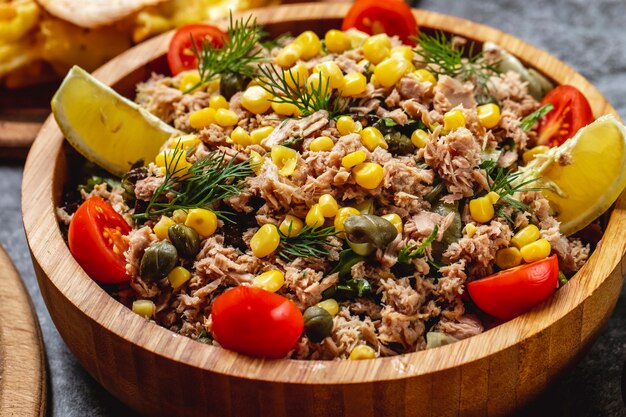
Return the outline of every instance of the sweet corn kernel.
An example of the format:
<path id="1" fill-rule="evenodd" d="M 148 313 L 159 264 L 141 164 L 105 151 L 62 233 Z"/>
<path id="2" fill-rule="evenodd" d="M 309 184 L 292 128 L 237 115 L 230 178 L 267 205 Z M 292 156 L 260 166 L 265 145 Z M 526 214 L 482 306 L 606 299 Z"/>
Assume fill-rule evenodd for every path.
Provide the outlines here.
<path id="1" fill-rule="evenodd" d="M 255 114 L 262 114 L 266 112 L 270 107 L 272 103 L 270 101 L 273 96 L 260 86 L 253 86 L 246 89 L 241 98 L 241 105 L 246 109 L 251 112 Z"/>
<path id="2" fill-rule="evenodd" d="M 321 43 L 319 38 L 315 32 L 309 31 L 305 31 L 296 37 L 293 43 L 300 46 L 302 50 L 301 56 L 304 60 L 308 60 L 314 57 L 320 53 L 321 49 Z"/>
<path id="3" fill-rule="evenodd" d="M 320 73 L 312 73 L 307 79 L 307 87 L 308 91 L 322 91 L 320 92 L 328 91 L 328 79 L 322 79 Z"/>
<path id="4" fill-rule="evenodd" d="M 187 212 L 185 210 L 177 209 L 172 213 L 172 219 L 175 223 L 179 224 L 183 224 L 186 220 L 187 216 Z"/>
<path id="5" fill-rule="evenodd" d="M 366 162 L 358 165 L 353 168 L 352 173 L 357 184 L 366 189 L 374 189 L 378 187 L 382 181 L 384 177 L 384 172 L 382 166 L 376 163 Z"/>
<path id="6" fill-rule="evenodd" d="M 344 32 L 350 41 L 351 47 L 352 49 L 357 48 L 363 46 L 365 42 L 369 39 L 369 35 L 366 33 L 359 30 L 355 28 L 351 28 Z"/>
<path id="7" fill-rule="evenodd" d="M 421 83 L 430 83 L 428 90 L 431 94 L 434 88 L 437 83 L 437 79 L 433 73 L 426 69 L 419 69 L 413 72 L 413 73 Z"/>
<path id="8" fill-rule="evenodd" d="M 145 300 L 139 300 L 133 301 L 132 307 L 132 311 L 137 314 L 146 318 L 150 318 L 154 315 L 155 311 L 155 305 L 153 301 L 143 299 Z"/>
<path id="9" fill-rule="evenodd" d="M 430 139 L 428 132 L 422 129 L 417 129 L 412 133 L 411 138 L 411 143 L 418 148 L 424 148 Z"/>
<path id="10" fill-rule="evenodd" d="M 325 310 L 333 317 L 337 315 L 339 311 L 339 306 L 336 300 L 331 298 L 332 299 L 327 299 L 317 303 L 317 306 L 324 309 Z"/>
<path id="11" fill-rule="evenodd" d="M 279 229 L 282 234 L 288 237 L 294 237 L 299 235 L 304 225 L 302 220 L 292 215 L 287 214 L 284 219 L 279 226 Z"/>
<path id="12" fill-rule="evenodd" d="M 312 73 L 320 73 L 324 78 L 328 80 L 328 88 L 335 89 L 342 87 L 343 83 L 343 72 L 335 62 L 331 61 L 325 61 L 314 66 Z"/>
<path id="13" fill-rule="evenodd" d="M 297 106 L 291 103 L 281 102 L 271 102 L 271 107 L 276 114 L 283 116 L 297 116 L 301 113 Z"/>
<path id="14" fill-rule="evenodd" d="M 529 224 L 516 233 L 511 240 L 511 244 L 519 249 L 526 245 L 538 240 L 540 237 L 540 231 L 537 226 L 533 224 Z"/>
<path id="15" fill-rule="evenodd" d="M 350 207 L 344 207 L 339 209 L 335 217 L 334 222 L 334 227 L 337 232 L 341 232 L 345 230 L 344 226 L 344 222 L 345 222 L 347 218 L 353 215 L 360 215 L 361 213 L 356 208 Z"/>
<path id="16" fill-rule="evenodd" d="M 400 46 L 396 46 L 392 48 L 391 47 L 390 54 L 392 56 L 397 56 L 405 60 L 410 63 L 412 62 L 414 57 L 414 53 L 412 49 L 407 46 L 404 45 Z"/>
<path id="17" fill-rule="evenodd" d="M 190 148 L 199 145 L 202 141 L 195 135 L 191 134 L 187 134 L 175 139 L 170 143 L 170 147 L 173 148 L 189 149 Z"/>
<path id="18" fill-rule="evenodd" d="M 215 119 L 217 124 L 223 127 L 228 127 L 233 126 L 237 124 L 239 120 L 237 115 L 234 111 L 227 109 L 221 108 L 216 111 Z"/>
<path id="19" fill-rule="evenodd" d="M 495 262 L 498 267 L 502 269 L 507 269 L 515 267 L 521 264 L 522 260 L 522 256 L 518 248 L 512 247 L 501 249 L 496 252 Z"/>
<path id="20" fill-rule="evenodd" d="M 170 226 L 176 224 L 174 220 L 166 216 L 162 216 L 160 220 L 154 225 L 153 230 L 155 234 L 159 240 L 163 240 L 168 239 L 168 230 Z"/>
<path id="21" fill-rule="evenodd" d="M 477 229 L 476 225 L 472 223 L 467 223 L 463 230 L 463 232 L 470 238 L 472 238 L 475 234 L 477 230 Z"/>
<path id="22" fill-rule="evenodd" d="M 367 345 L 357 345 L 351 352 L 348 359 L 351 360 L 361 360 L 372 359 L 376 358 L 376 351 L 371 347 Z"/>
<path id="23" fill-rule="evenodd" d="M 350 96 L 355 96 L 361 94 L 366 90 L 367 84 L 367 79 L 362 73 L 358 72 L 352 72 L 343 76 L 343 86 L 341 90 L 341 95 L 345 97 Z"/>
<path id="24" fill-rule="evenodd" d="M 159 153 L 155 158 L 155 164 L 158 166 L 168 170 L 173 178 L 180 178 L 186 176 L 192 164 L 186 160 L 186 152 L 181 149 L 166 149 Z"/>
<path id="25" fill-rule="evenodd" d="M 410 67 L 409 62 L 398 56 L 392 56 L 385 59 L 376 65 L 374 72 L 377 82 L 382 86 L 388 88 L 394 86 L 407 71 Z"/>
<path id="26" fill-rule="evenodd" d="M 223 95 L 218 94 L 211 97 L 209 101 L 209 106 L 217 111 L 217 110 L 221 108 L 226 109 L 230 108 L 229 107 L 228 101 L 226 99 Z"/>
<path id="27" fill-rule="evenodd" d="M 336 127 L 342 137 L 351 133 L 355 133 L 360 131 L 360 124 L 354 121 L 352 117 L 345 115 L 347 116 L 342 116 L 337 119 L 336 123 Z"/>
<path id="28" fill-rule="evenodd" d="M 335 198 L 330 194 L 324 194 L 319 198 L 318 203 L 321 211 L 324 217 L 328 218 L 333 217 L 337 214 L 339 207 L 337 202 Z"/>
<path id="29" fill-rule="evenodd" d="M 253 280 L 252 285 L 254 286 L 270 292 L 275 292 L 279 290 L 285 283 L 285 278 L 283 272 L 276 270 L 269 270 L 257 276 Z"/>
<path id="30" fill-rule="evenodd" d="M 351 48 L 351 42 L 348 36 L 344 32 L 334 29 L 330 29 L 325 35 L 325 43 L 328 50 L 333 53 L 342 53 L 347 50 Z"/>
<path id="31" fill-rule="evenodd" d="M 185 93 L 191 91 L 195 87 L 199 87 L 200 85 L 201 78 L 198 71 L 189 71 L 182 76 L 180 80 L 179 86 L 179 90 Z"/>
<path id="32" fill-rule="evenodd" d="M 485 128 L 490 129 L 498 125 L 500 120 L 500 109 L 498 105 L 492 103 L 488 103 L 477 107 L 477 115 L 479 123 Z"/>
<path id="33" fill-rule="evenodd" d="M 488 196 L 481 197 L 470 200 L 470 214 L 473 220 L 480 223 L 485 223 L 490 221 L 494 217 L 495 213 L 494 209 L 493 204 Z"/>
<path id="34" fill-rule="evenodd" d="M 274 59 L 276 63 L 280 66 L 284 68 L 292 67 L 302 56 L 302 46 L 291 43 L 282 48 L 278 53 Z"/>
<path id="35" fill-rule="evenodd" d="M 253 236 L 250 241 L 250 247 L 255 256 L 262 258 L 267 256 L 274 252 L 278 248 L 280 241 L 280 236 L 277 227 L 272 224 L 265 224 L 259 228 L 259 229 Z"/>
<path id="36" fill-rule="evenodd" d="M 365 161 L 367 157 L 366 153 L 362 149 L 357 151 L 353 152 L 346 155 L 342 158 L 342 164 L 345 168 L 349 169 Z"/>
<path id="37" fill-rule="evenodd" d="M 534 159 L 536 155 L 542 154 L 546 152 L 550 149 L 548 146 L 542 145 L 538 145 L 540 146 L 536 146 L 531 149 L 524 152 L 522 156 L 524 163 L 527 164 L 532 160 Z"/>
<path id="38" fill-rule="evenodd" d="M 372 74 L 370 78 L 370 82 L 373 86 L 379 88 L 377 87 L 381 87 L 380 86 L 379 82 L 378 82 L 375 74 Z"/>
<path id="39" fill-rule="evenodd" d="M 284 176 L 290 176 L 295 170 L 297 163 L 297 159 L 298 155 L 296 150 L 280 145 L 276 145 L 271 148 L 271 157 L 273 162 L 279 169 L 279 173 Z"/>
<path id="40" fill-rule="evenodd" d="M 215 116 L 216 110 L 212 108 L 205 108 L 195 111 L 189 115 L 188 121 L 190 126 L 195 129 L 198 130 L 205 128 L 215 122 Z"/>
<path id="41" fill-rule="evenodd" d="M 177 289 L 190 279 L 191 275 L 190 271 L 185 268 L 181 266 L 177 266 L 170 271 L 167 276 L 169 282 L 173 289 Z"/>
<path id="42" fill-rule="evenodd" d="M 216 214 L 211 210 L 199 208 L 189 209 L 185 223 L 185 225 L 195 230 L 201 237 L 205 238 L 211 236 L 216 231 L 218 224 L 218 220 Z"/>
<path id="43" fill-rule="evenodd" d="M 387 220 L 394 225 L 399 234 L 402 234 L 403 230 L 403 223 L 401 218 L 398 214 L 394 213 L 390 213 L 382 216 L 381 217 Z"/>
<path id="44" fill-rule="evenodd" d="M 497 193 L 493 191 L 490 191 L 487 195 L 487 196 L 492 203 L 493 204 L 497 203 L 499 201 L 500 197 L 501 196 Z"/>
<path id="45" fill-rule="evenodd" d="M 449 111 L 444 114 L 444 129 L 450 131 L 460 128 L 465 126 L 466 122 L 465 116 L 461 110 L 456 109 Z"/>
<path id="46" fill-rule="evenodd" d="M 521 254 L 525 262 L 529 263 L 543 259 L 549 256 L 551 251 L 551 245 L 547 240 L 542 238 L 524 246 L 520 249 Z"/>
<path id="47" fill-rule="evenodd" d="M 274 127 L 272 126 L 264 126 L 266 127 L 262 127 L 252 130 L 250 133 L 250 137 L 252 145 L 253 144 L 260 144 L 262 140 L 266 138 L 268 136 L 274 131 Z"/>
<path id="48" fill-rule="evenodd" d="M 310 150 L 315 152 L 326 151 L 331 151 L 334 146 L 334 142 L 330 137 L 326 136 L 320 136 L 310 142 L 309 147 Z"/>
<path id="49" fill-rule="evenodd" d="M 314 228 L 321 227 L 324 223 L 325 219 L 321 208 L 319 204 L 314 204 L 310 209 L 305 218 L 305 222 L 309 227 Z"/>
<path id="50" fill-rule="evenodd" d="M 255 173 L 257 175 L 260 173 L 265 160 L 264 159 L 259 153 L 251 149 L 250 154 L 250 164 L 252 169 Z"/>
<path id="51" fill-rule="evenodd" d="M 379 63 L 389 56 L 391 48 L 391 41 L 389 37 L 385 34 L 380 34 L 369 37 L 364 43 L 363 46 L 363 52 L 366 59 L 375 65 Z"/>
<path id="52" fill-rule="evenodd" d="M 382 134 L 377 128 L 373 127 L 367 127 L 359 132 L 363 145 L 370 151 L 374 151 L 378 146 L 384 149 L 388 149 L 388 145 L 384 138 Z"/>
<path id="53" fill-rule="evenodd" d="M 309 71 L 303 62 L 295 65 L 288 70 L 284 72 L 284 77 L 287 83 L 291 88 L 296 89 L 305 85 L 307 79 L 309 75 Z"/>
<path id="54" fill-rule="evenodd" d="M 253 144 L 249 133 L 243 128 L 238 126 L 231 132 L 230 137 L 234 143 L 244 147 Z"/>

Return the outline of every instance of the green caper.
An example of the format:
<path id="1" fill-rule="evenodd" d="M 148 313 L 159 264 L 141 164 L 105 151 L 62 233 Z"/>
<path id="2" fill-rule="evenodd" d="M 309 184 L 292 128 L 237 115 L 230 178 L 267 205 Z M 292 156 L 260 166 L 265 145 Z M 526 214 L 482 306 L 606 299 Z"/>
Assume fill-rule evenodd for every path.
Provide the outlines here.
<path id="1" fill-rule="evenodd" d="M 398 131 L 394 131 L 385 135 L 384 137 L 388 145 L 388 150 L 392 153 L 398 155 L 406 155 L 411 153 L 415 151 L 415 147 L 411 141 L 410 138 Z"/>
<path id="2" fill-rule="evenodd" d="M 317 343 L 321 342 L 323 339 L 331 334 L 333 327 L 333 317 L 324 309 L 317 306 L 313 306 L 306 309 L 303 315 L 305 333 L 312 342 Z"/>
<path id="3" fill-rule="evenodd" d="M 187 259 L 193 259 L 198 253 L 200 249 L 200 239 L 198 233 L 193 229 L 187 226 L 180 224 L 176 224 L 169 227 L 168 234 L 169 239 L 176 249 L 180 257 Z"/>
<path id="4" fill-rule="evenodd" d="M 177 249 L 168 241 L 164 240 L 151 244 L 145 251 L 140 264 L 140 276 L 146 280 L 158 280 L 164 278 L 176 265 L 178 258 Z"/>
<path id="5" fill-rule="evenodd" d="M 383 249 L 391 242 L 395 239 L 398 233 L 394 225 L 384 218 L 375 215 L 367 214 L 362 215 L 354 215 L 347 218 L 344 223 L 345 230 L 348 241 L 353 243 L 360 244 L 368 243 L 379 249 Z"/>
<path id="6" fill-rule="evenodd" d="M 354 206 L 361 214 L 373 214 L 375 208 L 373 199 L 369 198 L 362 201 L 364 202 L 359 203 Z"/>
<path id="7" fill-rule="evenodd" d="M 244 90 L 248 80 L 240 74 L 230 72 L 226 72 L 221 75 L 220 80 L 220 94 L 224 96 L 228 101 L 236 93 Z"/>

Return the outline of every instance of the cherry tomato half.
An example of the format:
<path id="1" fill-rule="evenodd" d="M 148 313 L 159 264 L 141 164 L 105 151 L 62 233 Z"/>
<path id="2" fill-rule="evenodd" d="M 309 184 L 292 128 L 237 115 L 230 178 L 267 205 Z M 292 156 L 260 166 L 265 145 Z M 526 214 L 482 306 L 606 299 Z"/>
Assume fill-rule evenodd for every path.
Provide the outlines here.
<path id="1" fill-rule="evenodd" d="M 576 134 L 578 130 L 594 121 L 592 111 L 589 103 L 583 94 L 575 87 L 568 85 L 561 85 L 550 91 L 544 98 L 541 103 L 542 106 L 550 103 L 555 107 L 539 121 L 538 134 L 538 145 L 558 146 Z"/>
<path id="2" fill-rule="evenodd" d="M 125 269 L 126 261 L 124 255 L 128 245 L 123 236 L 128 234 L 131 228 L 121 215 L 114 210 L 111 205 L 99 197 L 91 197 L 80 206 L 73 216 L 69 226 L 68 237 L 69 248 L 73 256 L 89 276 L 96 281 L 109 284 L 117 284 L 131 280 Z"/>
<path id="3" fill-rule="evenodd" d="M 302 314 L 293 302 L 281 296 L 255 287 L 239 286 L 226 291 L 215 299 L 212 306 L 212 332 L 216 340 L 225 348 L 240 353 L 255 357 L 275 359 L 284 358 L 294 346 L 303 331 L 304 325 Z"/>
<path id="4" fill-rule="evenodd" d="M 351 28 L 355 28 L 371 35 L 381 33 L 385 33 L 391 36 L 397 35 L 405 43 L 413 46 L 416 43 L 409 38 L 418 35 L 419 28 L 410 8 L 404 1 L 398 0 L 357 0 L 351 7 L 343 21 L 342 26 L 342 30 L 347 30 Z"/>
<path id="5" fill-rule="evenodd" d="M 508 320 L 514 318 L 535 306 L 549 297 L 557 288 L 559 268 L 557 256 L 553 255 L 545 259 L 499 272 L 485 278 L 470 282 L 467 286 L 469 294 L 476 305 L 485 312 L 499 319 Z"/>
<path id="6" fill-rule="evenodd" d="M 176 75 L 180 72 L 197 68 L 198 63 L 192 49 L 191 38 L 193 38 L 199 50 L 201 49 L 203 40 L 208 40 L 216 47 L 222 47 L 227 36 L 224 32 L 215 26 L 203 24 L 190 24 L 178 28 L 173 36 L 169 46 L 167 57 L 170 70 L 172 75 Z"/>

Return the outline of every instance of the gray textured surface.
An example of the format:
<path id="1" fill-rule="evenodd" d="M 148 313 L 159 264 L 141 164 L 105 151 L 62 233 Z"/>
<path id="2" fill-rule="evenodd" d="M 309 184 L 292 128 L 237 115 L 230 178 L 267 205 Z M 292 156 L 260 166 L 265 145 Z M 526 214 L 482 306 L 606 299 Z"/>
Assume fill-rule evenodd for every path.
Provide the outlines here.
<path id="1" fill-rule="evenodd" d="M 418 3 L 423 8 L 460 16 L 496 27 L 520 37 L 548 51 L 571 65 L 592 81 L 616 107 L 622 116 L 626 116 L 626 34 L 623 28 L 623 19 L 626 14 L 626 0 L 571 0 L 567 1 L 513 0 L 500 1 L 474 0 L 427 0 Z M 64 344 L 50 319 L 37 287 L 22 228 L 19 198 L 22 167 L 2 165 L 0 171 L 0 242 L 4 245 L 23 277 L 34 301 L 44 336 L 50 376 L 49 413 L 53 417 L 104 416 L 129 416 L 134 414 L 102 389 L 82 369 Z M 620 393 L 620 380 L 626 352 L 626 290 L 624 290 L 607 328 L 584 358 L 553 387 L 527 409 L 521 413 L 525 416 L 626 416 Z"/>

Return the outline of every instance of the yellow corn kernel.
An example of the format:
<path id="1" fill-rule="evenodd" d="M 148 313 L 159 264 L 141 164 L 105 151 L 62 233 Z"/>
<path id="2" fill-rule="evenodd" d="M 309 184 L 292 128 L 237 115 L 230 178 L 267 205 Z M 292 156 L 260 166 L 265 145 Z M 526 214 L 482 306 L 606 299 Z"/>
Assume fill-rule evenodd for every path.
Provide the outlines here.
<path id="1" fill-rule="evenodd" d="M 143 300 L 139 300 L 133 301 L 132 307 L 132 311 L 137 314 L 146 318 L 150 318 L 154 315 L 156 310 L 155 305 L 153 301 L 149 300 L 141 299 Z"/>
<path id="2" fill-rule="evenodd" d="M 326 79 L 328 79 L 328 88 L 335 89 L 340 88 L 343 84 L 343 72 L 335 62 L 331 61 L 325 61 L 314 66 L 312 73 L 319 73 Z"/>
<path id="3" fill-rule="evenodd" d="M 282 234 L 288 237 L 294 237 L 299 235 L 304 225 L 303 221 L 297 217 L 287 214 L 284 219 L 279 226 L 279 229 Z"/>
<path id="4" fill-rule="evenodd" d="M 260 86 L 253 86 L 246 89 L 241 98 L 241 105 L 247 110 L 255 114 L 262 114 L 266 112 L 270 108 L 271 104 L 272 95 Z"/>
<path id="5" fill-rule="evenodd" d="M 351 48 L 351 42 L 348 36 L 344 32 L 334 29 L 330 29 L 325 35 L 325 43 L 328 50 L 333 53 L 342 53 L 347 50 Z"/>
<path id="6" fill-rule="evenodd" d="M 325 92 L 328 88 L 328 79 L 322 79 L 319 73 L 312 73 L 307 79 L 307 87 L 308 91 L 320 91 Z"/>
<path id="7" fill-rule="evenodd" d="M 537 241 L 540 237 L 540 231 L 537 226 L 533 224 L 529 224 L 516 233 L 511 240 L 511 244 L 520 249 L 524 246 L 533 242 Z"/>
<path id="8" fill-rule="evenodd" d="M 221 108 L 216 111 L 215 119 L 218 124 L 223 127 L 228 127 L 236 125 L 238 123 L 239 119 L 237 115 L 234 111 L 227 109 Z"/>
<path id="9" fill-rule="evenodd" d="M 497 203 L 499 201 L 500 197 L 501 196 L 497 193 L 493 191 L 490 191 L 487 195 L 487 196 L 492 203 L 493 204 Z"/>
<path id="10" fill-rule="evenodd" d="M 291 88 L 296 89 L 304 86 L 309 75 L 309 71 L 303 62 L 295 65 L 288 70 L 284 72 L 284 78 L 287 83 Z"/>
<path id="11" fill-rule="evenodd" d="M 297 163 L 297 157 L 298 155 L 296 150 L 280 145 L 276 145 L 271 148 L 271 157 L 273 162 L 279 169 L 279 173 L 284 176 L 290 176 L 295 170 Z"/>
<path id="12" fill-rule="evenodd" d="M 426 69 L 419 69 L 413 72 L 413 73 L 421 83 L 430 83 L 430 87 L 428 89 L 429 92 L 432 92 L 434 88 L 437 83 L 437 79 L 433 73 Z"/>
<path id="13" fill-rule="evenodd" d="M 254 286 L 270 292 L 275 292 L 279 290 L 285 283 L 285 278 L 283 272 L 276 270 L 269 270 L 257 276 L 253 280 L 252 285 Z"/>
<path id="14" fill-rule="evenodd" d="M 476 225 L 472 223 L 467 223 L 463 230 L 463 232 L 470 238 L 472 238 L 475 234 L 477 230 L 477 229 Z"/>
<path id="15" fill-rule="evenodd" d="M 205 108 L 195 111 L 189 115 L 188 121 L 190 126 L 195 129 L 198 130 L 205 128 L 215 122 L 215 116 L 216 110 L 212 108 Z"/>
<path id="16" fill-rule="evenodd" d="M 250 135 L 246 130 L 238 126 L 231 132 L 230 137 L 234 143 L 244 147 L 249 145 L 252 143 Z"/>
<path id="17" fill-rule="evenodd" d="M 396 46 L 392 48 L 391 47 L 390 54 L 392 56 L 396 56 L 401 58 L 405 60 L 410 64 L 413 60 L 414 56 L 414 52 L 413 51 L 410 47 L 403 45 L 401 46 Z"/>
<path id="18" fill-rule="evenodd" d="M 381 87 L 380 86 L 379 82 L 378 82 L 375 74 L 372 74 L 370 78 L 370 82 L 373 86 L 379 88 L 377 87 Z"/>
<path id="19" fill-rule="evenodd" d="M 501 116 L 500 113 L 500 109 L 498 105 L 492 103 L 488 103 L 477 107 L 477 115 L 479 123 L 484 127 L 488 129 L 493 128 L 499 124 Z"/>
<path id="20" fill-rule="evenodd" d="M 287 45 L 279 51 L 274 59 L 276 63 L 280 66 L 284 68 L 292 67 L 301 57 L 303 52 L 301 46 L 293 43 Z"/>
<path id="21" fill-rule="evenodd" d="M 360 133 L 361 141 L 366 148 L 370 151 L 374 151 L 378 146 L 384 149 L 388 149 L 388 145 L 384 138 L 382 134 L 377 128 L 373 127 L 366 127 L 358 133 Z"/>
<path id="22" fill-rule="evenodd" d="M 250 164 L 252 169 L 255 173 L 257 175 L 261 172 L 263 164 L 264 164 L 264 158 L 257 152 L 251 149 L 250 154 Z"/>
<path id="23" fill-rule="evenodd" d="M 309 210 L 307 214 L 305 219 L 305 223 L 311 228 L 315 228 L 319 227 L 323 225 L 325 220 L 322 210 L 319 204 L 314 204 Z"/>
<path id="24" fill-rule="evenodd" d="M 250 139 L 252 144 L 260 144 L 262 140 L 266 138 L 268 136 L 274 131 L 274 127 L 272 126 L 265 126 L 252 130 L 250 133 Z"/>
<path id="25" fill-rule="evenodd" d="M 534 159 L 536 155 L 542 154 L 546 152 L 550 149 L 548 146 L 542 145 L 540 145 L 524 152 L 522 156 L 524 163 L 527 164 L 532 160 Z"/>
<path id="26" fill-rule="evenodd" d="M 549 256 L 551 251 L 551 245 L 547 240 L 542 238 L 524 246 L 520 249 L 521 255 L 525 262 L 529 263 L 543 259 Z"/>
<path id="27" fill-rule="evenodd" d="M 295 105 L 291 103 L 281 102 L 271 102 L 271 107 L 276 114 L 283 116 L 299 116 L 300 112 L 299 108 Z"/>
<path id="28" fill-rule="evenodd" d="M 398 56 L 392 56 L 385 59 L 376 65 L 374 72 L 377 82 L 384 87 L 388 88 L 394 86 L 407 71 L 410 67 L 408 61 Z"/>
<path id="29" fill-rule="evenodd" d="M 305 31 L 296 37 L 293 43 L 300 46 L 302 50 L 301 54 L 301 58 L 305 60 L 309 60 L 319 54 L 321 50 L 321 43 L 319 37 L 314 32 L 310 31 Z"/>
<path id="30" fill-rule="evenodd" d="M 280 236 L 277 227 L 272 224 L 265 224 L 259 228 L 259 229 L 253 236 L 250 241 L 250 247 L 255 256 L 262 258 L 267 256 L 274 252 L 278 248 L 280 241 Z"/>
<path id="31" fill-rule="evenodd" d="M 167 276 L 169 282 L 173 289 L 177 289 L 190 279 L 191 275 L 190 271 L 185 268 L 181 266 L 177 266 L 170 271 Z"/>
<path id="32" fill-rule="evenodd" d="M 367 80 L 365 76 L 361 73 L 357 72 L 352 72 L 343 76 L 343 86 L 341 90 L 341 94 L 343 97 L 352 96 L 356 96 L 363 93 L 366 89 L 367 85 Z"/>
<path id="33" fill-rule="evenodd" d="M 351 48 L 357 48 L 363 46 L 365 42 L 369 39 L 369 35 L 366 33 L 359 30 L 355 28 L 349 28 L 345 33 L 350 41 Z"/>
<path id="34" fill-rule="evenodd" d="M 342 159 L 342 164 L 345 168 L 349 169 L 359 164 L 364 162 L 367 158 L 366 154 L 363 150 L 359 150 L 345 155 Z"/>
<path id="35" fill-rule="evenodd" d="M 339 306 L 336 300 L 331 298 L 330 298 L 317 303 L 317 306 L 324 309 L 325 310 L 333 317 L 337 315 L 339 311 Z"/>
<path id="36" fill-rule="evenodd" d="M 366 59 L 375 65 L 379 63 L 389 56 L 391 48 L 391 42 L 389 37 L 386 34 L 383 33 L 369 37 L 364 43 L 363 46 L 363 52 Z"/>
<path id="37" fill-rule="evenodd" d="M 321 211 L 324 217 L 328 218 L 333 217 L 337 214 L 339 207 L 337 202 L 335 198 L 330 194 L 324 194 L 319 198 L 318 203 Z"/>
<path id="38" fill-rule="evenodd" d="M 321 136 L 311 141 L 309 145 L 309 149 L 314 152 L 327 151 L 331 151 L 334 146 L 334 142 L 330 137 L 326 136 Z"/>
<path id="39" fill-rule="evenodd" d="M 175 223 L 179 224 L 183 224 L 186 220 L 187 216 L 187 212 L 184 210 L 180 209 L 176 209 L 172 214 L 172 219 Z"/>
<path id="40" fill-rule="evenodd" d="M 403 223 L 401 218 L 398 214 L 394 213 L 392 213 L 381 216 L 384 220 L 385 219 L 394 225 L 399 234 L 402 234 L 403 230 Z"/>
<path id="41" fill-rule="evenodd" d="M 179 86 L 179 90 L 183 92 L 190 92 L 192 88 L 200 86 L 201 79 L 198 71 L 189 71 L 182 76 L 180 80 Z"/>
<path id="42" fill-rule="evenodd" d="M 175 139 L 170 143 L 170 147 L 173 148 L 189 149 L 190 148 L 198 145 L 202 142 L 196 135 L 191 134 L 187 134 Z"/>
<path id="43" fill-rule="evenodd" d="M 348 359 L 351 360 L 361 360 L 372 359 L 376 358 L 376 351 L 371 347 L 367 345 L 357 345 L 351 352 Z"/>
<path id="44" fill-rule="evenodd" d="M 209 101 L 209 106 L 217 111 L 219 108 L 228 109 L 229 108 L 229 104 L 225 97 L 222 95 L 218 94 L 211 97 Z"/>
<path id="45" fill-rule="evenodd" d="M 186 152 L 180 148 L 178 149 L 167 149 L 159 153 L 155 158 L 155 164 L 163 169 L 167 168 L 173 178 L 180 178 L 186 176 L 192 164 L 186 160 Z"/>
<path id="46" fill-rule="evenodd" d="M 347 218 L 353 215 L 361 215 L 360 211 L 355 208 L 351 207 L 344 207 L 339 209 L 335 217 L 334 222 L 334 227 L 337 232 L 341 232 L 345 230 L 344 226 L 344 222 L 345 222 Z"/>
<path id="47" fill-rule="evenodd" d="M 418 148 L 424 148 L 429 141 L 430 139 L 429 133 L 422 129 L 417 129 L 412 133 L 411 138 L 411 143 Z"/>
<path id="48" fill-rule="evenodd" d="M 360 131 L 361 127 L 360 123 L 355 122 L 351 116 L 342 116 L 337 119 L 336 123 L 336 127 L 340 134 L 340 135 L 344 136 L 352 133 L 356 133 Z"/>
<path id="49" fill-rule="evenodd" d="M 507 269 L 515 267 L 521 264 L 522 260 L 522 256 L 518 248 L 513 247 L 509 247 L 498 250 L 496 253 L 495 261 L 497 266 L 502 269 Z"/>
<path id="50" fill-rule="evenodd" d="M 485 223 L 490 221 L 494 217 L 495 213 L 494 209 L 493 204 L 488 196 L 481 197 L 470 200 L 470 214 L 473 220 L 480 223 Z"/>
<path id="51" fill-rule="evenodd" d="M 449 111 L 444 114 L 444 129 L 450 131 L 460 128 L 465 126 L 466 122 L 465 116 L 461 110 L 456 109 Z"/>
<path id="52" fill-rule="evenodd" d="M 205 238 L 211 236 L 216 231 L 218 224 L 218 220 L 216 214 L 211 210 L 200 208 L 189 209 L 185 223 L 185 225 L 195 230 L 201 237 Z"/>
<path id="53" fill-rule="evenodd" d="M 354 167 L 352 171 L 355 181 L 358 185 L 366 189 L 372 190 L 378 187 L 382 181 L 384 177 L 384 172 L 382 166 L 376 163 L 366 162 L 367 163 L 362 163 Z"/>
<path id="54" fill-rule="evenodd" d="M 168 239 L 168 230 L 170 226 L 176 224 L 174 220 L 166 216 L 162 216 L 160 220 L 154 225 L 153 230 L 155 234 L 159 240 L 163 240 Z"/>

